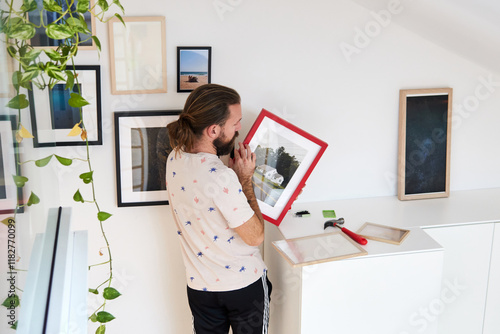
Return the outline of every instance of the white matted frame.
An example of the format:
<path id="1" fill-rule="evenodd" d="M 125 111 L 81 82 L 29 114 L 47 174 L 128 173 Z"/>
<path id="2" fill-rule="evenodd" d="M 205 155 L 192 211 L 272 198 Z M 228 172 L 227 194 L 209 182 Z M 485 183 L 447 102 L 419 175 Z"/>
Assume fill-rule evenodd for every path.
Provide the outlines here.
<path id="1" fill-rule="evenodd" d="M 126 26 L 116 17 L 108 21 L 109 31 L 111 78 L 111 92 L 116 95 L 123 94 L 144 94 L 167 93 L 166 46 L 166 30 L 165 17 L 151 17 L 123 17 Z"/>
<path id="2" fill-rule="evenodd" d="M 34 86 L 29 91 L 30 112 L 34 139 L 33 140 L 34 147 L 69 146 L 85 146 L 86 142 L 79 136 L 68 136 L 73 126 L 80 121 L 80 113 L 79 109 L 70 107 L 67 100 L 71 92 L 65 89 L 65 83 L 55 84 L 53 89 L 45 89 L 41 90 Z M 79 87 L 82 97 L 90 104 L 82 107 L 81 113 L 85 127 L 87 131 L 87 137 L 89 145 L 102 145 L 102 122 L 101 107 L 100 66 L 92 65 L 84 66 L 75 66 L 78 82 L 75 81 L 73 91 L 77 92 Z"/>
<path id="3" fill-rule="evenodd" d="M 271 245 L 293 266 L 302 266 L 344 259 L 359 256 L 366 255 L 367 251 L 350 239 L 344 233 L 339 232 L 335 232 L 305 237 L 274 241 Z"/>
<path id="4" fill-rule="evenodd" d="M 252 180 L 254 189 L 259 206 L 263 215 L 266 220 L 278 226 L 297 197 L 309 176 L 326 149 L 328 144 L 281 118 L 264 109 L 263 108 L 257 119 L 253 125 L 244 141 L 256 155 L 256 166 Z"/>
<path id="5" fill-rule="evenodd" d="M 169 143 L 168 132 L 166 125 L 178 119 L 181 110 L 172 110 L 168 111 L 114 112 L 117 193 L 118 207 L 157 205 L 168 205 L 168 194 L 166 188 L 165 174 L 168 154 L 172 150 Z"/>
<path id="6" fill-rule="evenodd" d="M 358 229 L 356 233 L 368 239 L 389 243 L 399 245 L 406 239 L 410 232 L 409 230 L 403 229 L 377 224 L 366 222 L 362 227 Z"/>
<path id="7" fill-rule="evenodd" d="M 407 200 L 448 197 L 450 189 L 450 162 L 451 140 L 452 102 L 453 88 L 438 88 L 434 89 L 418 89 L 400 90 L 398 176 L 398 199 Z"/>

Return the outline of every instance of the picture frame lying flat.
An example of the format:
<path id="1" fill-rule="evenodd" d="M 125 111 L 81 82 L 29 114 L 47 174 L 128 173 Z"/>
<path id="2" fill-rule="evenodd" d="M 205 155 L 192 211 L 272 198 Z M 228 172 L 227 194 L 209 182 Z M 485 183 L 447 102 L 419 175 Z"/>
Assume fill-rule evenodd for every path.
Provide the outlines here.
<path id="1" fill-rule="evenodd" d="M 392 227 L 378 224 L 371 223 L 367 222 L 362 227 L 358 229 L 356 233 L 368 239 L 399 245 L 406 239 L 410 232 L 409 230 Z"/>
<path id="2" fill-rule="evenodd" d="M 367 251 L 353 241 L 342 232 L 334 232 L 317 235 L 291 239 L 280 240 L 272 242 L 273 247 L 293 266 L 303 266 L 344 259 L 358 256 L 367 255 Z"/>
<path id="3" fill-rule="evenodd" d="M 171 150 L 166 125 L 178 119 L 181 110 L 170 110 L 166 111 L 114 112 L 116 168 L 118 207 L 157 205 L 168 205 L 168 197 L 165 176 L 167 158 Z"/>
<path id="4" fill-rule="evenodd" d="M 438 88 L 434 89 L 412 89 L 400 91 L 399 130 L 398 177 L 398 199 L 403 200 L 409 200 L 431 198 L 448 197 L 450 189 L 450 161 L 451 139 L 452 97 L 453 92 L 452 88 Z"/>
<path id="5" fill-rule="evenodd" d="M 254 189 L 259 206 L 263 215 L 266 220 L 278 226 L 281 222 L 300 192 L 309 176 L 326 149 L 328 144 L 290 123 L 266 110 L 263 108 L 244 141 L 256 155 L 256 166 L 252 180 Z"/>
<path id="6" fill-rule="evenodd" d="M 82 107 L 81 114 L 86 128 L 89 145 L 102 145 L 101 87 L 100 66 L 92 65 L 79 66 L 75 66 L 76 74 L 76 80 L 72 90 L 66 88 L 64 83 L 58 83 L 51 90 L 47 89 L 41 90 L 33 85 L 32 90 L 28 90 L 32 127 L 33 143 L 34 147 L 71 146 L 86 146 L 86 141 L 79 136 L 68 136 L 73 126 L 80 121 L 80 109 L 71 107 L 68 102 L 71 94 L 81 92 L 82 97 L 90 104 Z"/>
<path id="7" fill-rule="evenodd" d="M 108 21 L 111 79 L 111 93 L 115 95 L 126 94 L 148 94 L 167 93 L 166 42 L 166 26 L 165 17 L 157 16 L 150 16 L 146 17 L 123 17 L 124 25 L 118 18 L 114 17 Z"/>

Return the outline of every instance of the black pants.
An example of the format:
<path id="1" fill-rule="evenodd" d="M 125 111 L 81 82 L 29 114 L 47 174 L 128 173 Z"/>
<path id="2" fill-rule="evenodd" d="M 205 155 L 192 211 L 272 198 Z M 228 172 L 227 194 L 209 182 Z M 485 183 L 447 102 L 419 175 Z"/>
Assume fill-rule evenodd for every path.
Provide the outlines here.
<path id="1" fill-rule="evenodd" d="M 265 274 L 259 280 L 244 288 L 237 290 L 221 292 L 210 292 L 194 290 L 188 287 L 187 291 L 189 304 L 193 315 L 193 321 L 194 333 L 199 334 L 227 334 L 231 325 L 234 334 L 260 334 L 267 333 L 269 314 L 269 305 L 272 285 Z"/>

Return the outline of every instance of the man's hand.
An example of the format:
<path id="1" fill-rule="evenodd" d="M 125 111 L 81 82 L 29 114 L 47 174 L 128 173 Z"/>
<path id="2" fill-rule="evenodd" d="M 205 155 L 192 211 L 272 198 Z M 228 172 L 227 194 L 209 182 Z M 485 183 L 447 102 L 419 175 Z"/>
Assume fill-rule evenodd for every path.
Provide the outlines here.
<path id="1" fill-rule="evenodd" d="M 248 144 L 239 143 L 239 149 L 235 147 L 234 152 L 234 160 L 232 159 L 229 160 L 229 167 L 233 169 L 238 177 L 240 183 L 245 183 L 251 180 L 254 172 L 256 161 L 256 155 L 251 150 Z"/>
<path id="2" fill-rule="evenodd" d="M 252 182 L 256 161 L 256 157 L 255 153 L 252 153 L 250 147 L 239 142 L 239 150 L 235 146 L 234 162 L 231 158 L 229 161 L 229 167 L 234 170 L 242 186 L 242 190 L 246 197 L 250 206 L 253 210 L 255 214 L 249 220 L 239 227 L 235 228 L 235 230 L 245 243 L 252 246 L 257 246 L 261 244 L 264 238 L 264 221 L 254 193 Z"/>

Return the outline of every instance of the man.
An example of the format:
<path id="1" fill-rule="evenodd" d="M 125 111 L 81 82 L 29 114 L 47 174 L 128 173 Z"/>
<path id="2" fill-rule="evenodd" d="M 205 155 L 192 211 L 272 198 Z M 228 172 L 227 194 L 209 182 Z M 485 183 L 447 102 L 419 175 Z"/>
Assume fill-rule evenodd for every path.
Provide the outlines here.
<path id="1" fill-rule="evenodd" d="M 252 181 L 256 158 L 248 146 L 241 143 L 234 150 L 234 161 L 230 160 L 228 168 L 218 157 L 230 153 L 241 126 L 242 115 L 239 95 L 233 89 L 219 85 L 207 84 L 196 89 L 189 95 L 179 119 L 167 126 L 172 150 L 167 161 L 166 181 L 170 204 L 177 227 L 186 270 L 188 299 L 193 317 L 194 333 L 227 334 L 230 326 L 234 334 L 267 333 L 269 314 L 269 300 L 272 287 L 266 276 L 267 270 L 258 248 L 264 237 L 264 221 L 253 190 Z"/>

